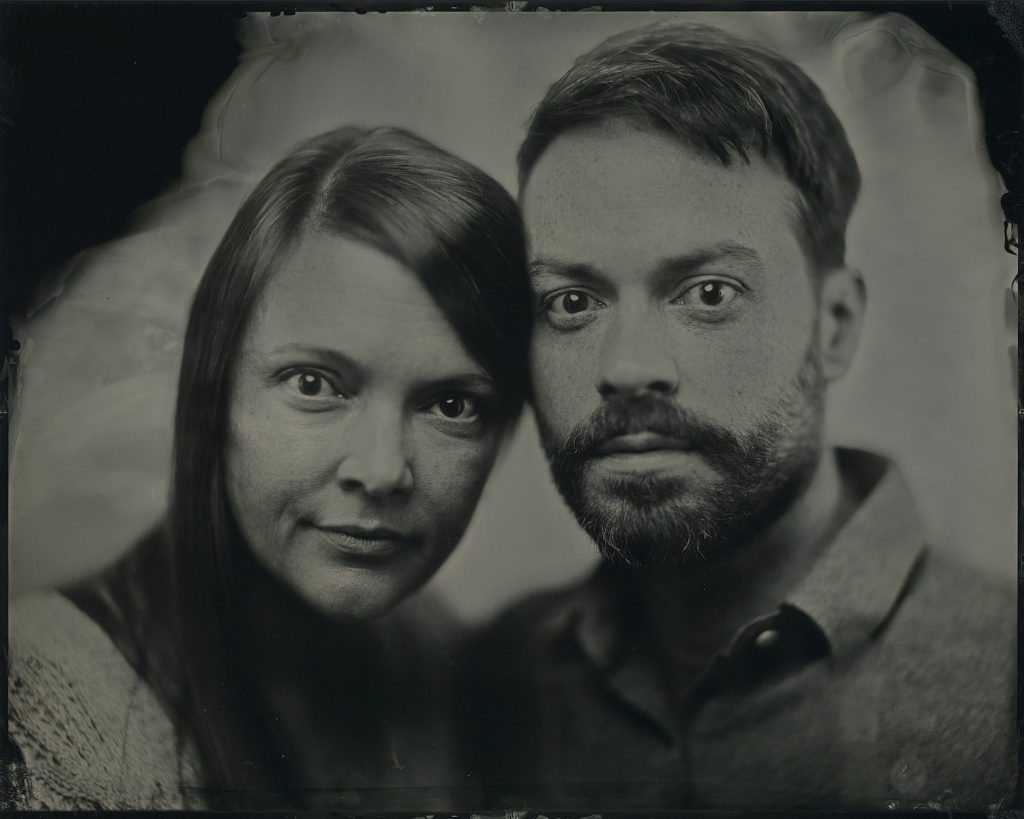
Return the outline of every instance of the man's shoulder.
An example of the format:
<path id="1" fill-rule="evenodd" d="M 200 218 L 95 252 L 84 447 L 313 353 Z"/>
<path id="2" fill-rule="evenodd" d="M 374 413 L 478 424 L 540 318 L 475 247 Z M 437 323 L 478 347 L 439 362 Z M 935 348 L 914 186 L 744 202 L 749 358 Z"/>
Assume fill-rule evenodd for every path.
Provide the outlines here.
<path id="1" fill-rule="evenodd" d="M 562 587 L 534 593 L 513 603 L 481 628 L 475 637 L 479 641 L 500 641 L 510 646 L 536 645 L 537 641 L 548 641 L 561 635 L 572 621 L 579 589 L 577 583 Z"/>
<path id="2" fill-rule="evenodd" d="M 581 597 L 591 582 L 591 578 L 585 578 L 561 586 L 532 593 L 510 605 L 478 630 L 469 641 L 470 653 L 476 655 L 493 655 L 492 659 L 504 666 L 514 666 L 551 650 L 552 646 L 565 639 L 579 614 Z"/>
<path id="3" fill-rule="evenodd" d="M 1016 588 L 1012 582 L 968 565 L 956 556 L 937 549 L 927 549 L 911 575 L 900 599 L 877 635 L 876 644 L 888 666 L 902 676 L 913 678 L 921 685 L 917 695 L 927 700 L 930 690 L 947 694 L 957 689 L 978 708 L 991 707 L 1004 710 L 1006 699 L 1015 692 L 1017 643 Z"/>
<path id="4" fill-rule="evenodd" d="M 1017 590 L 1012 575 L 1001 577 L 992 572 L 975 568 L 947 551 L 933 548 L 926 551 L 917 570 L 910 580 L 894 621 L 905 623 L 931 639 L 939 638 L 977 645 L 981 649 L 987 646 L 1003 651 L 1016 643 Z M 927 650 L 934 655 L 936 646 L 933 641 Z"/>
<path id="5" fill-rule="evenodd" d="M 877 638 L 878 659 L 888 682 L 877 680 L 887 693 L 882 699 L 885 712 L 879 714 L 888 739 L 898 745 L 906 758 L 927 769 L 930 781 L 947 783 L 949 802 L 964 805 L 993 805 L 1009 799 L 1016 774 L 1017 627 L 1015 587 L 938 550 L 928 550 L 907 586 L 904 597 Z M 878 664 L 870 664 L 865 672 L 878 672 Z"/>

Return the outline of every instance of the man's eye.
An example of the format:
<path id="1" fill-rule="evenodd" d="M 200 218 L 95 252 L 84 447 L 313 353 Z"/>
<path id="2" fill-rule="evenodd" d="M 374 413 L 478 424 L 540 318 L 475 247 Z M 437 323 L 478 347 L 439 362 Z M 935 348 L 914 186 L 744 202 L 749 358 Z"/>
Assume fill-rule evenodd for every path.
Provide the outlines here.
<path id="1" fill-rule="evenodd" d="M 723 280 L 709 279 L 697 283 L 686 289 L 676 300 L 679 303 L 700 308 L 712 308 L 721 307 L 733 301 L 740 293 L 740 288 Z"/>
<path id="2" fill-rule="evenodd" d="M 306 370 L 293 373 L 286 380 L 286 385 L 294 392 L 301 396 L 309 398 L 322 398 L 338 396 L 340 392 L 337 388 L 327 377 L 320 373 Z"/>
<path id="3" fill-rule="evenodd" d="M 560 292 L 548 297 L 543 304 L 544 313 L 550 322 L 556 327 L 570 328 L 580 326 L 588 321 L 596 311 L 604 307 L 604 304 L 591 294 L 578 289 L 571 289 Z"/>
<path id="4" fill-rule="evenodd" d="M 474 422 L 479 418 L 480 410 L 476 401 L 468 395 L 453 394 L 443 396 L 427 408 L 429 413 L 450 420 L 466 423 Z"/>
<path id="5" fill-rule="evenodd" d="M 557 315 L 574 315 L 591 309 L 598 304 L 597 300 L 585 292 L 578 290 L 568 290 L 556 295 L 548 301 L 547 306 L 548 311 Z"/>

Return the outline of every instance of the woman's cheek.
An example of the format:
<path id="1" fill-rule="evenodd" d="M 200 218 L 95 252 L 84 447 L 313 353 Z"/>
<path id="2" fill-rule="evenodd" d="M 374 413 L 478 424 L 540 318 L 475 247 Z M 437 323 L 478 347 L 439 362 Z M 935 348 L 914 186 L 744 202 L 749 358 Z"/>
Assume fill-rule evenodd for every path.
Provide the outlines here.
<path id="1" fill-rule="evenodd" d="M 331 436 L 322 429 L 312 429 L 307 425 L 285 423 L 262 416 L 242 417 L 234 426 L 229 453 L 228 472 L 235 504 L 243 508 L 236 510 L 236 515 L 246 519 L 238 521 L 249 534 L 256 529 L 278 533 L 290 526 L 294 504 L 317 493 L 333 480 L 337 465 L 331 462 Z"/>
<path id="2" fill-rule="evenodd" d="M 471 441 L 460 441 L 430 442 L 420 446 L 417 461 L 419 465 L 417 487 L 424 495 L 424 505 L 451 524 L 465 525 L 472 514 L 480 494 L 493 466 L 497 450 L 497 441 L 488 436 L 482 439 Z"/>

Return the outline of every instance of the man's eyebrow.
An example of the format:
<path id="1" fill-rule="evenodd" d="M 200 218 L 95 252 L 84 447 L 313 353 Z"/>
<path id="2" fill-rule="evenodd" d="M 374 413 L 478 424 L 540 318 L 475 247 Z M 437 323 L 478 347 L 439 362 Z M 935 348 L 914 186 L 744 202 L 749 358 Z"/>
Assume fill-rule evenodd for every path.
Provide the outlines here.
<path id="1" fill-rule="evenodd" d="M 532 283 L 546 276 L 558 277 L 586 283 L 596 283 L 602 279 L 599 271 L 590 264 L 565 262 L 549 257 L 538 257 L 530 261 L 529 268 L 529 277 Z"/>
<path id="2" fill-rule="evenodd" d="M 678 256 L 667 257 L 659 261 L 655 269 L 655 274 L 660 277 L 667 276 L 676 277 L 697 271 L 702 267 L 710 263 L 723 261 L 749 271 L 763 269 L 766 265 L 759 253 L 752 248 L 735 242 L 723 242 L 715 245 Z"/>
<path id="3" fill-rule="evenodd" d="M 679 255 L 660 259 L 653 271 L 657 278 L 674 278 L 691 273 L 710 263 L 723 261 L 748 271 L 763 269 L 765 264 L 760 254 L 751 247 L 736 242 L 727 241 Z M 598 269 L 589 264 L 564 262 L 553 257 L 538 257 L 529 262 L 529 278 L 533 282 L 548 276 L 568 279 L 583 283 L 600 283 L 604 278 Z"/>

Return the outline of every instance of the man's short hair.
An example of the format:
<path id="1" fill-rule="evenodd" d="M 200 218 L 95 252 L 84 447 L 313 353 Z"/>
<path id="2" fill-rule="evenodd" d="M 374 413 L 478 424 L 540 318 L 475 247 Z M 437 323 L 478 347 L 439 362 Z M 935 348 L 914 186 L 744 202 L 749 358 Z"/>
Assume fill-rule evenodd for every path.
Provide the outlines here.
<path id="1" fill-rule="evenodd" d="M 581 57 L 549 90 L 535 110 L 518 157 L 521 189 L 541 154 L 557 136 L 581 125 L 620 118 L 665 129 L 693 148 L 714 156 L 727 166 L 736 156 L 749 163 L 751 148 L 780 162 L 786 175 L 799 192 L 799 224 L 804 249 L 818 272 L 844 264 L 845 228 L 860 188 L 860 174 L 843 127 L 818 88 L 798 66 L 768 49 L 703 24 L 676 23 L 649 26 L 612 37 Z"/>

